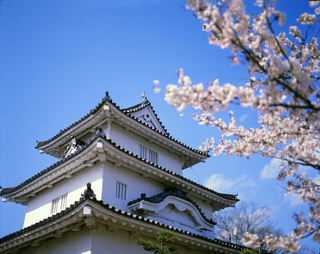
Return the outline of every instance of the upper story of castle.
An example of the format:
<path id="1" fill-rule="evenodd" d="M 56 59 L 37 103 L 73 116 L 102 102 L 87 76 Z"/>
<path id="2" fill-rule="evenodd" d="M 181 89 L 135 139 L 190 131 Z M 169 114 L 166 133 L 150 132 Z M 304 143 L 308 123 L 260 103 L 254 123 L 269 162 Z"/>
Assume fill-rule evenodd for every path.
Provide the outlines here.
<path id="1" fill-rule="evenodd" d="M 121 108 L 112 101 L 108 93 L 106 95 L 98 105 L 87 114 L 77 121 L 61 131 L 53 137 L 47 140 L 38 142 L 36 148 L 42 153 L 46 153 L 60 159 L 65 158 L 84 146 L 98 135 L 101 135 L 130 152 L 137 155 L 146 160 L 160 166 L 167 168 L 178 174 L 182 174 L 182 170 L 198 163 L 203 162 L 209 157 L 207 153 L 192 148 L 173 138 L 167 131 L 161 122 L 148 99 L 143 93 L 141 102 L 128 108 Z"/>

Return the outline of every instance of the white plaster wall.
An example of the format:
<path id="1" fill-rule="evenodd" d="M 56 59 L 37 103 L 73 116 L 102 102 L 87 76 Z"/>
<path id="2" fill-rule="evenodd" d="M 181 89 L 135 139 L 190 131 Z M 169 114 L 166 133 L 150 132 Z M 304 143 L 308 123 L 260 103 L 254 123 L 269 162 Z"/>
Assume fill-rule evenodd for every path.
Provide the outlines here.
<path id="1" fill-rule="evenodd" d="M 91 253 L 92 245 L 92 233 L 88 230 L 85 229 L 78 232 L 68 232 L 61 238 L 51 239 L 47 241 L 43 242 L 38 246 L 25 248 L 18 253 L 25 254 L 58 254 L 56 253 L 63 254 L 87 254 Z"/>
<path id="2" fill-rule="evenodd" d="M 97 228 L 89 230 L 84 227 L 81 231 L 75 232 L 66 232 L 62 238 L 54 238 L 41 242 L 39 246 L 30 246 L 19 251 L 20 254 L 98 254 L 136 254 L 147 253 L 142 246 L 137 244 L 138 239 L 141 238 L 155 242 L 156 241 L 152 234 L 138 235 L 130 233 L 124 230 L 107 231 L 106 227 L 98 223 Z M 180 245 L 179 241 L 172 245 L 174 245 L 179 253 L 188 254 L 200 254 L 209 253 L 200 250 L 193 245 L 185 246 L 187 245 Z"/>
<path id="3" fill-rule="evenodd" d="M 114 122 L 112 122 L 109 134 L 108 129 L 108 124 L 106 123 L 102 124 L 103 131 L 109 136 L 106 138 L 110 139 L 118 145 L 126 149 L 132 153 L 140 156 L 140 149 L 139 145 L 143 145 L 145 147 L 158 153 L 158 165 L 168 169 L 182 176 L 182 168 L 185 162 L 184 158 L 178 155 L 174 154 L 168 150 L 161 147 L 153 143 L 148 141 L 148 140 L 141 136 L 136 134 L 130 130 L 126 130 L 121 126 Z M 82 141 L 86 142 L 94 137 L 95 132 L 91 132 L 80 138 Z M 143 112 L 152 115 L 146 107 Z M 139 116 L 143 113 L 139 112 Z"/>
<path id="4" fill-rule="evenodd" d="M 64 194 L 68 193 L 67 202 L 66 207 L 68 207 L 76 201 L 78 201 L 86 188 L 86 184 L 90 182 L 98 200 L 102 199 L 102 190 L 103 164 L 99 163 L 91 168 L 87 167 L 76 173 L 71 178 L 67 179 L 67 178 L 54 185 L 53 188 L 44 190 L 41 193 L 29 200 L 25 217 L 24 224 L 24 228 L 42 220 L 51 216 L 52 200 Z"/>
<path id="5" fill-rule="evenodd" d="M 204 201 L 204 200 L 194 196 L 192 196 L 192 193 L 187 193 L 187 197 L 188 197 L 194 201 L 201 209 L 202 213 L 206 214 L 205 215 L 208 219 L 212 219 L 213 217 L 213 209 L 212 205 Z"/>
<path id="6" fill-rule="evenodd" d="M 107 254 L 123 254 L 127 253 L 134 254 L 140 254 L 145 252 L 142 247 L 137 244 L 138 238 L 129 236 L 129 232 L 123 231 L 118 231 L 118 230 L 111 232 L 107 231 L 105 227 L 99 227 L 99 229 L 95 231 L 93 237 L 92 254 L 98 254 L 102 253 Z"/>
<path id="7" fill-rule="evenodd" d="M 168 169 L 182 176 L 182 167 L 184 163 L 184 159 L 180 156 L 169 152 L 168 150 L 148 141 L 148 140 L 134 133 L 129 130 L 127 131 L 122 127 L 114 123 L 112 125 L 111 137 L 112 141 L 134 154 L 140 156 L 140 145 L 144 145 L 143 146 L 158 153 L 158 165 Z"/>
<path id="8" fill-rule="evenodd" d="M 122 210 L 130 211 L 127 206 L 128 202 L 141 197 L 141 193 L 146 193 L 147 197 L 157 194 L 163 191 L 167 187 L 163 184 L 150 178 L 145 178 L 141 176 L 141 174 L 137 173 L 122 166 L 120 167 L 115 166 L 113 163 L 107 162 L 104 165 L 103 185 L 102 198 L 103 202 L 114 206 Z M 127 185 L 127 199 L 123 200 L 116 197 L 116 183 L 117 181 Z"/>
<path id="9" fill-rule="evenodd" d="M 154 237 L 150 236 L 150 234 L 142 236 L 131 236 L 135 234 L 129 234 L 129 232 L 122 230 L 118 230 L 111 232 L 107 231 L 105 227 L 99 227 L 93 234 L 92 254 L 136 254 L 149 253 L 144 250 L 142 246 L 137 244 L 137 242 L 140 237 L 147 240 L 156 241 Z M 186 246 L 179 245 L 179 242 L 176 242 L 175 244 L 179 253 L 188 254 L 201 254 L 208 253 L 200 250 L 196 248 L 191 246 L 187 248 Z"/>
<path id="10" fill-rule="evenodd" d="M 127 202 L 140 198 L 141 193 L 146 193 L 146 196 L 149 197 L 158 194 L 163 191 L 167 186 L 153 179 L 147 177 L 145 178 L 141 176 L 141 174 L 135 172 L 124 167 L 117 167 L 112 163 L 108 162 L 104 164 L 103 191 L 102 198 L 103 202 L 113 206 L 118 209 L 125 211 L 132 212 L 127 206 Z M 214 233 L 210 232 L 197 232 L 190 227 L 184 226 L 179 223 L 178 224 L 171 220 L 167 220 L 163 218 L 157 217 L 151 217 L 144 215 L 142 215 L 147 217 L 163 223 L 201 235 L 212 238 L 214 237 Z M 208 219 L 212 219 L 212 209 L 210 205 L 197 198 L 192 198 L 199 206 Z M 127 199 L 123 200 L 116 197 L 116 182 L 118 181 L 127 185 Z M 191 224 L 193 220 L 192 217 L 190 220 Z"/>

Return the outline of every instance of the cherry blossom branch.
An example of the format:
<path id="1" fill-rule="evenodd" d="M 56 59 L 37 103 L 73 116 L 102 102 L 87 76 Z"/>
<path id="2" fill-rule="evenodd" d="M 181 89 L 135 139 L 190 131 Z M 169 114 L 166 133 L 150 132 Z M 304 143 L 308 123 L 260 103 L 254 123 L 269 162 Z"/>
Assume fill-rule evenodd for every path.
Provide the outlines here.
<path id="1" fill-rule="evenodd" d="M 310 37 L 315 32 L 317 19 L 315 15 L 304 13 L 297 20 L 300 25 L 308 25 L 304 38 L 301 34 L 301 30 L 296 26 L 290 26 L 289 33 L 291 40 L 282 32 L 277 36 L 274 31 L 275 20 L 281 26 L 285 21 L 284 13 L 279 12 L 265 0 L 261 13 L 253 18 L 246 14 L 242 0 L 223 0 L 221 5 L 215 5 L 203 0 L 188 0 L 187 8 L 193 11 L 195 16 L 203 25 L 204 30 L 210 34 L 209 43 L 223 49 L 228 47 L 233 54 L 232 60 L 233 64 L 239 64 L 239 54 L 248 65 L 249 81 L 245 86 L 234 86 L 228 83 L 221 85 L 217 79 L 205 86 L 201 83 L 193 85 L 191 79 L 183 74 L 183 70 L 179 70 L 178 85 L 168 85 L 165 92 L 165 100 L 181 112 L 190 105 L 194 110 L 193 119 L 204 125 L 217 128 L 222 133 L 218 145 L 212 137 L 202 144 L 201 149 L 208 151 L 212 151 L 215 156 L 223 153 L 228 156 L 233 155 L 244 157 L 260 153 L 261 157 L 278 158 L 281 162 L 278 180 L 288 179 L 287 195 L 293 192 L 298 194 L 301 200 L 309 205 L 309 213 L 307 219 L 303 213 L 295 218 L 297 225 L 293 232 L 285 236 L 277 237 L 271 235 L 260 239 L 255 235 L 245 234 L 243 242 L 253 247 L 263 245 L 271 249 L 280 248 L 285 251 L 298 251 L 299 245 L 298 240 L 312 235 L 315 241 L 320 242 L 320 187 L 310 178 L 306 178 L 306 173 L 296 174 L 299 167 L 310 167 L 318 171 L 320 170 L 319 152 L 320 142 L 319 136 L 320 126 L 320 87 L 318 74 L 320 70 L 320 49 L 316 37 Z M 258 123 L 259 127 L 246 129 L 242 126 L 238 126 L 231 113 L 228 124 L 221 119 L 215 120 L 215 113 L 226 110 L 231 103 L 242 107 L 251 108 L 259 113 Z M 156 80 L 154 88 L 156 92 L 161 91 Z M 320 8 L 315 12 L 320 15 Z"/>

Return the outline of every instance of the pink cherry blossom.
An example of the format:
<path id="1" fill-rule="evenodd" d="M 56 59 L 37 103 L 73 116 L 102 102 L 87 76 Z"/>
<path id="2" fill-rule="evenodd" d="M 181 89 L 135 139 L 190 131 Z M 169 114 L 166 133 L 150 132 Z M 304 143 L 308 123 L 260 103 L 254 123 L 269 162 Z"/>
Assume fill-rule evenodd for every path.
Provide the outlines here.
<path id="1" fill-rule="evenodd" d="M 320 171 L 320 142 L 319 138 L 320 122 L 320 79 L 318 75 L 320 71 L 320 51 L 317 38 L 317 23 L 317 15 L 305 13 L 298 17 L 296 24 L 290 24 L 289 31 L 284 31 L 277 35 L 274 29 L 275 19 L 281 27 L 285 22 L 285 14 L 275 9 L 274 1 L 257 0 L 255 4 L 261 7 L 261 12 L 253 17 L 247 14 L 242 0 L 224 0 L 215 5 L 205 0 L 187 0 L 187 6 L 203 24 L 203 30 L 208 33 L 208 41 L 211 45 L 230 50 L 232 64 L 238 64 L 240 59 L 245 59 L 250 77 L 244 86 L 237 86 L 227 83 L 222 85 L 217 78 L 205 86 L 201 83 L 193 84 L 191 78 L 183 74 L 183 68 L 178 71 L 178 84 L 168 84 L 165 90 L 165 100 L 182 112 L 187 107 L 193 107 L 195 111 L 193 117 L 199 124 L 214 127 L 221 132 L 221 137 L 218 142 L 211 137 L 200 146 L 201 150 L 212 151 L 215 157 L 223 153 L 229 156 L 234 155 L 242 157 L 247 157 L 254 154 L 259 154 L 264 157 L 277 158 L 281 160 L 280 171 L 278 179 L 288 183 L 287 194 L 297 193 L 301 200 L 309 205 L 309 214 L 295 215 L 296 227 L 290 234 L 281 237 L 269 236 L 259 239 L 256 235 L 244 234 L 243 244 L 253 247 L 266 246 L 271 250 L 277 248 L 291 252 L 299 251 L 299 239 L 312 235 L 313 241 L 320 242 L 320 188 L 318 184 L 304 173 L 299 173 L 298 168 L 304 166 Z M 232 112 L 227 122 L 222 119 L 215 119 L 215 113 L 228 109 L 231 103 L 242 107 L 246 107 L 258 112 L 258 127 L 248 129 L 238 125 Z M 154 88 L 156 92 L 160 92 L 159 81 L 154 81 Z M 302 25 L 308 25 L 307 33 L 303 30 Z M 314 13 L 319 14 L 319 7 Z"/>

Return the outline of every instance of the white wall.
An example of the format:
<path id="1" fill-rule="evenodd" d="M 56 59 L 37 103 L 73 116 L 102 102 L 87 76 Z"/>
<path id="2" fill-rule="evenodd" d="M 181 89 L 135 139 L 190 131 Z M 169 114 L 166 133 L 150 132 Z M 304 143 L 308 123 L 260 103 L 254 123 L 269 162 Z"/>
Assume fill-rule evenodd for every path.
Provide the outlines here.
<path id="1" fill-rule="evenodd" d="M 172 153 L 165 149 L 155 144 L 150 142 L 146 139 L 136 134 L 129 130 L 124 130 L 124 128 L 114 123 L 112 125 L 111 137 L 112 141 L 136 155 L 140 156 L 140 144 L 147 148 L 158 153 L 158 165 L 168 169 L 182 176 L 182 167 L 184 163 L 184 159 L 182 157 Z"/>
<path id="2" fill-rule="evenodd" d="M 103 187 L 102 198 L 104 202 L 114 206 L 119 209 L 127 211 L 131 211 L 127 207 L 127 203 L 135 199 L 140 198 L 141 193 L 146 193 L 147 197 L 152 196 L 159 193 L 163 191 L 166 186 L 161 183 L 150 178 L 145 178 L 141 176 L 141 174 L 135 172 L 122 166 L 118 167 L 112 163 L 108 162 L 104 164 Z M 117 181 L 127 185 L 127 199 L 123 200 L 116 197 L 116 183 Z"/>
<path id="3" fill-rule="evenodd" d="M 38 246 L 25 248 L 18 253 L 24 254 L 73 254 L 134 254 L 149 253 L 144 250 L 142 246 L 137 244 L 137 242 L 140 237 L 147 240 L 156 241 L 151 233 L 141 236 L 130 235 L 128 231 L 120 230 L 116 230 L 112 232 L 106 230 L 106 226 L 100 225 L 96 229 L 90 230 L 85 228 L 78 232 L 68 232 L 61 238 L 51 239 L 42 243 Z M 207 253 L 196 248 L 196 246 L 183 246 L 176 242 L 175 245 L 179 253 L 188 254 L 202 254 Z"/>
<path id="4" fill-rule="evenodd" d="M 202 213 L 206 214 L 205 215 L 208 219 L 212 219 L 213 217 L 213 209 L 211 204 L 205 202 L 204 200 L 194 196 L 190 196 L 193 194 L 191 193 L 189 193 L 188 197 L 194 201 L 201 209 Z"/>
<path id="5" fill-rule="evenodd" d="M 36 196 L 29 200 L 25 217 L 24 224 L 24 228 L 42 220 L 51 216 L 52 200 L 64 194 L 68 193 L 67 202 L 66 207 L 68 207 L 76 201 L 78 201 L 86 188 L 86 184 L 90 182 L 98 200 L 102 199 L 102 186 L 103 168 L 101 163 L 90 168 L 85 168 L 78 172 L 73 175 L 72 178 L 67 179 L 67 178 L 56 184 L 51 189 L 47 189 L 41 192 L 41 194 Z"/>
<path id="6" fill-rule="evenodd" d="M 122 230 L 118 230 L 111 232 L 107 231 L 105 227 L 99 227 L 98 230 L 94 231 L 93 240 L 92 250 L 92 254 L 136 254 L 149 253 L 144 250 L 142 246 L 137 244 L 138 239 L 141 238 L 155 242 L 156 241 L 152 234 L 146 232 L 146 235 L 142 236 L 135 236 L 135 234 L 129 234 L 129 232 Z M 177 251 L 182 254 L 201 254 L 208 253 L 200 250 L 196 248 L 191 246 L 187 248 L 186 246 L 179 245 L 179 241 L 174 244 L 176 248 L 177 246 Z"/>
<path id="7" fill-rule="evenodd" d="M 92 245 L 92 235 L 90 231 L 86 229 L 76 232 L 68 232 L 61 238 L 52 239 L 41 243 L 39 246 L 25 248 L 18 253 L 25 254 L 58 254 L 56 253 L 63 254 L 87 254 L 91 253 Z"/>
<path id="8" fill-rule="evenodd" d="M 103 202 L 113 206 L 118 209 L 125 211 L 132 212 L 127 206 L 128 202 L 141 197 L 141 193 L 146 193 L 146 196 L 149 197 L 160 193 L 164 191 L 164 189 L 168 187 L 160 182 L 150 178 L 146 177 L 142 177 L 141 174 L 135 172 L 122 166 L 117 167 L 113 163 L 107 162 L 104 165 L 103 185 L 102 198 Z M 192 229 L 194 219 L 189 217 L 184 219 L 189 219 L 191 224 L 188 226 L 183 226 L 179 224 L 181 223 L 176 224 L 175 221 L 171 219 L 167 220 L 163 218 L 157 217 L 150 217 L 145 215 L 141 215 L 160 222 L 192 232 L 201 235 L 203 232 L 197 232 Z M 208 219 L 212 219 L 212 207 L 208 204 L 197 198 L 192 198 L 193 201 L 198 204 L 202 211 Z M 116 182 L 118 181 L 127 185 L 127 199 L 123 200 L 116 197 Z M 210 232 L 206 232 L 206 237 L 214 238 L 214 233 Z M 166 217 L 164 213 L 163 217 Z"/>
<path id="9" fill-rule="evenodd" d="M 168 169 L 182 176 L 182 168 L 185 160 L 181 156 L 174 154 L 166 149 L 157 145 L 154 143 L 150 142 L 145 138 L 135 133 L 130 130 L 126 130 L 121 126 L 114 122 L 111 125 L 110 134 L 107 138 L 111 140 L 121 147 L 136 155 L 140 156 L 140 144 L 147 148 L 155 152 L 157 152 L 158 156 L 158 165 Z M 94 137 L 94 133 L 89 133 L 80 139 L 85 142 Z M 107 134 L 107 122 L 102 127 L 104 132 Z"/>

